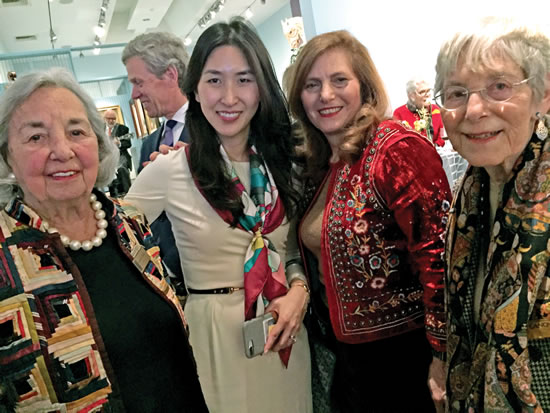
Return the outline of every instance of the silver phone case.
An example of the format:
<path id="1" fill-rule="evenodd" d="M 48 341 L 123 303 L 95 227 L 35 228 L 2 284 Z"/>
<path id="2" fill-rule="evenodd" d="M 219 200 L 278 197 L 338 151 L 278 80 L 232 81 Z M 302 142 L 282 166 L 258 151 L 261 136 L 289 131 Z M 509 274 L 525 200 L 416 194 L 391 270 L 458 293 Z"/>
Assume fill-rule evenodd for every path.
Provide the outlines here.
<path id="1" fill-rule="evenodd" d="M 270 325 L 275 324 L 275 321 L 271 313 L 267 313 L 261 316 L 244 322 L 243 327 L 243 333 L 245 352 L 246 358 L 251 358 L 263 354 L 264 346 L 266 342 Z"/>

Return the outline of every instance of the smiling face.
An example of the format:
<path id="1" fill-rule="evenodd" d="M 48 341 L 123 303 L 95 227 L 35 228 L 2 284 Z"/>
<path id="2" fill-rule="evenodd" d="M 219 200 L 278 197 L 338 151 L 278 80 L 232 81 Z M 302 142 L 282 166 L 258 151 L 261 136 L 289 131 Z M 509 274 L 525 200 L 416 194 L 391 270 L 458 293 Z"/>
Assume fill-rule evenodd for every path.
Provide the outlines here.
<path id="1" fill-rule="evenodd" d="M 491 175 L 492 170 L 508 174 L 530 139 L 534 129 L 536 112 L 547 113 L 549 108 L 550 94 L 547 89 L 542 102 L 536 102 L 532 89 L 526 84 L 515 87 L 513 96 L 509 101 L 496 103 L 487 101 L 478 93 L 471 94 L 466 104 L 453 111 L 442 110 L 444 125 L 455 150 L 473 165 L 485 167 Z M 506 58 L 495 62 L 494 66 L 474 73 L 459 59 L 456 70 L 445 80 L 444 87 L 458 85 L 473 90 L 484 88 L 496 80 L 503 78 L 512 83 L 520 82 L 526 77 L 520 67 L 511 60 Z"/>
<path id="2" fill-rule="evenodd" d="M 167 70 L 160 78 L 151 72 L 144 61 L 141 57 L 133 56 L 126 61 L 126 68 L 128 75 L 128 79 L 133 86 L 132 91 L 132 98 L 140 100 L 150 117 L 157 117 L 164 116 L 171 118 L 175 112 L 179 109 L 180 105 L 174 106 L 171 99 L 177 91 L 177 70 L 174 76 L 174 68 L 170 66 Z"/>
<path id="3" fill-rule="evenodd" d="M 216 131 L 221 141 L 236 140 L 247 141 L 250 127 L 250 123 L 258 108 L 260 99 L 259 91 L 256 79 L 244 55 L 238 47 L 226 45 L 215 48 L 211 53 L 205 63 L 195 94 L 196 99 L 200 104 L 202 112 L 208 121 Z"/>
<path id="4" fill-rule="evenodd" d="M 53 87 L 45 87 L 37 90 L 18 108 L 14 112 L 8 127 L 8 162 L 24 195 L 24 201 L 36 211 L 42 211 L 48 208 L 56 208 L 71 203 L 88 202 L 88 198 L 96 181 L 99 161 L 97 137 L 93 131 L 82 102 L 68 89 Z"/>
<path id="5" fill-rule="evenodd" d="M 309 73 L 306 77 L 305 83 L 301 94 L 302 103 L 308 118 L 327 138 L 332 146 L 339 145 L 345 128 L 350 125 L 362 105 L 361 100 L 360 84 L 354 72 L 347 52 L 338 48 L 329 50 L 318 57 L 313 64 Z"/>

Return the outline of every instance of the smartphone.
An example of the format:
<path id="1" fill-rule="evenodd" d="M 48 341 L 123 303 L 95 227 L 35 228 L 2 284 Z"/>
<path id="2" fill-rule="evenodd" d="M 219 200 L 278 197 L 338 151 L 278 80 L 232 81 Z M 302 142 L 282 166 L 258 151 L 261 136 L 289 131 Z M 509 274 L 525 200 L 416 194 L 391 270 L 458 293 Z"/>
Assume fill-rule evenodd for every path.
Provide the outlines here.
<path id="1" fill-rule="evenodd" d="M 245 350 L 245 354 L 249 359 L 262 354 L 271 327 L 275 324 L 275 320 L 271 312 L 244 322 L 243 327 L 243 334 Z"/>

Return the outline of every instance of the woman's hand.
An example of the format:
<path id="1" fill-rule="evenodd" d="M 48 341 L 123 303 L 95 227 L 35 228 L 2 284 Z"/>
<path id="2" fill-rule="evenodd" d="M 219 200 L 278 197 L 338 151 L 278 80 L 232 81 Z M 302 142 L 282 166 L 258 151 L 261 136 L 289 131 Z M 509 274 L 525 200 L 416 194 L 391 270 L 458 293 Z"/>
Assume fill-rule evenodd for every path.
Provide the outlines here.
<path id="1" fill-rule="evenodd" d="M 445 362 L 439 359 L 434 357 L 432 363 L 430 364 L 428 378 L 428 386 L 430 390 L 431 395 L 435 405 L 437 413 L 444 413 L 445 411 L 446 394 L 445 387 L 445 381 L 446 375 Z"/>
<path id="2" fill-rule="evenodd" d="M 150 160 L 146 162 L 143 163 L 143 167 L 144 167 L 155 160 L 160 154 L 167 154 L 171 151 L 174 150 L 178 150 L 183 147 L 184 147 L 188 144 L 186 143 L 181 141 L 177 141 L 172 148 L 172 146 L 170 146 L 162 144 L 159 146 L 159 150 L 151 153 L 149 158 Z"/>
<path id="3" fill-rule="evenodd" d="M 290 346 L 295 343 L 297 335 L 301 327 L 309 299 L 309 294 L 304 287 L 303 281 L 298 281 L 291 285 L 286 295 L 273 299 L 266 309 L 266 312 L 272 312 L 277 314 L 277 321 L 269 333 L 267 341 L 264 347 L 264 354 L 271 350 L 275 352 Z"/>

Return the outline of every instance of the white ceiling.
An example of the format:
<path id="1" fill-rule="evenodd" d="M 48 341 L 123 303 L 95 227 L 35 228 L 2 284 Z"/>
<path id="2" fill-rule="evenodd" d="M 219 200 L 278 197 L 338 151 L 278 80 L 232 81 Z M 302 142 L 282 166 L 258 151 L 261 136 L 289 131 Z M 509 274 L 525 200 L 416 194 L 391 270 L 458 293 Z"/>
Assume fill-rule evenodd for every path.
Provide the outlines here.
<path id="1" fill-rule="evenodd" d="M 51 49 L 48 9 L 48 1 L 51 9 L 52 27 L 58 38 L 54 48 L 92 46 L 95 35 L 92 29 L 98 22 L 102 0 L 0 0 L 0 53 L 15 53 Z M 106 33 L 101 39 L 103 44 L 125 43 L 141 32 L 159 30 L 170 31 L 183 38 L 190 33 L 194 42 L 203 30 L 198 27 L 197 21 L 212 7 L 214 0 L 110 0 L 106 15 Z M 241 15 L 249 5 L 255 15 L 250 19 L 254 25 L 258 25 L 289 2 L 289 0 L 225 0 L 225 6 L 212 21 L 226 20 L 233 15 Z M 21 36 L 34 36 L 27 40 L 16 40 Z"/>

